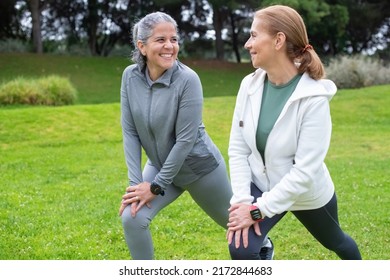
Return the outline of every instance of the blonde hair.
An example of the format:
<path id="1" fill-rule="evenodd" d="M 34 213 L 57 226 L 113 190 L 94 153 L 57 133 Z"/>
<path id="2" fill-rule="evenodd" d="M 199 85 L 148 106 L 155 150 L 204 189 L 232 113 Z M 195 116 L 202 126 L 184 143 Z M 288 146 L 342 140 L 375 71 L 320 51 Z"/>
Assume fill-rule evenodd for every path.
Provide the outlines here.
<path id="1" fill-rule="evenodd" d="M 280 32 L 284 33 L 286 37 L 287 54 L 293 62 L 298 62 L 298 72 L 301 73 L 307 72 L 310 77 L 316 80 L 322 79 L 325 75 L 324 67 L 319 57 L 309 42 L 305 25 L 303 20 L 296 10 L 290 7 L 282 5 L 274 5 L 256 11 L 255 17 L 260 18 L 269 34 L 273 36 Z"/>

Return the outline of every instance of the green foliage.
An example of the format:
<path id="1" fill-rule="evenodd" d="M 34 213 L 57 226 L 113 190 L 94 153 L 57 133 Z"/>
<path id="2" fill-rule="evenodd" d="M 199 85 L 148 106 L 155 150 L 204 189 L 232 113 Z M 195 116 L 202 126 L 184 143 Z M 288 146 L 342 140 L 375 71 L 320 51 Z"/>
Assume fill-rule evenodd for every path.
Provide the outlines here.
<path id="1" fill-rule="evenodd" d="M 389 84 L 390 82 L 390 68 L 386 67 L 377 59 L 366 56 L 358 55 L 353 56 L 343 56 L 331 59 L 328 66 L 326 68 L 328 78 L 334 81 L 339 88 L 360 88 L 374 85 Z"/>
<path id="2" fill-rule="evenodd" d="M 37 79 L 30 79 L 19 77 L 0 86 L 0 104 L 5 105 L 23 104 L 34 105 L 66 105 L 73 104 L 77 96 L 77 92 L 76 90 L 67 78 L 60 77 L 55 75 L 48 76 Z"/>
<path id="3" fill-rule="evenodd" d="M 1 40 L 0 43 L 0 53 L 8 53 L 12 52 L 21 53 L 26 52 L 30 50 L 30 46 L 29 46 L 24 42 L 22 40 L 12 39 L 8 39 L 4 40 Z"/>

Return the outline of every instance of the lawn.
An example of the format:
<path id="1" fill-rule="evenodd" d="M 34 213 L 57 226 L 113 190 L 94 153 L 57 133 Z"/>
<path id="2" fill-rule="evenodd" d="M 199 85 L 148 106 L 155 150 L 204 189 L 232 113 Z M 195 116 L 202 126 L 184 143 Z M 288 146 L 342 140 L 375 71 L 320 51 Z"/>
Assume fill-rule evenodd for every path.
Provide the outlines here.
<path id="1" fill-rule="evenodd" d="M 119 102 L 119 91 L 122 73 L 125 67 L 130 64 L 129 57 L 112 57 L 108 58 L 100 57 L 87 57 L 48 55 L 22 54 L 8 54 L 0 53 L 0 83 L 8 81 L 18 76 L 29 77 L 37 77 L 51 74 L 55 74 L 69 78 L 80 93 L 78 101 L 79 104 L 89 104 L 110 103 Z M 243 76 L 252 71 L 252 67 L 246 63 L 241 64 L 229 63 L 220 63 L 216 61 L 188 61 L 188 65 L 196 70 L 203 82 L 204 94 L 205 97 L 223 96 L 235 96 L 240 82 Z"/>
<path id="2" fill-rule="evenodd" d="M 120 127 L 120 107 L 118 102 L 120 75 L 126 64 L 123 58 L 36 57 L 32 55 L 13 55 L 13 60 L 0 54 L 0 76 L 5 81 L 17 74 L 27 76 L 35 74 L 33 63 L 37 63 L 37 58 L 42 61 L 35 69 L 45 68 L 45 73 L 58 71 L 69 76 L 79 90 L 80 98 L 77 105 L 60 107 L 0 107 L 0 243 L 0 260 L 120 260 L 129 258 L 118 214 L 119 203 L 127 182 Z M 390 85 L 353 90 L 341 90 L 331 102 L 333 125 L 333 136 L 330 150 L 326 161 L 334 180 L 339 201 L 340 224 L 358 242 L 364 259 L 376 260 L 389 259 L 390 219 L 387 212 L 390 204 L 389 172 L 390 158 Z M 156 259 L 170 259 L 225 260 L 229 259 L 224 230 L 212 222 L 191 199 L 185 194 L 174 203 L 162 211 L 150 226 L 155 237 Z M 234 93 L 247 70 L 247 66 L 212 69 L 196 64 L 205 89 L 204 120 L 207 130 L 227 160 L 227 150 L 230 125 L 235 99 Z M 275 259 L 283 260 L 304 259 L 338 259 L 334 254 L 321 247 L 290 213 L 270 233 L 275 245 Z M 226 96 L 211 97 L 214 91 L 227 92 Z M 18 60 L 15 66 L 3 64 L 6 59 L 7 63 Z M 228 81 L 235 77 L 233 82 L 221 82 L 226 75 Z M 102 69 L 102 65 L 107 65 L 106 73 Z M 46 68 L 51 63 L 53 68 Z"/>

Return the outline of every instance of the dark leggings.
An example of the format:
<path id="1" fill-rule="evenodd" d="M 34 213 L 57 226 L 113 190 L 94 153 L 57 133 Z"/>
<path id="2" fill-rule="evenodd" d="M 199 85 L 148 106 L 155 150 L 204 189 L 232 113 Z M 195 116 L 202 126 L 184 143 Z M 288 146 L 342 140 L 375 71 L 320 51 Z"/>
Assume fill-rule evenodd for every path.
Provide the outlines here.
<path id="1" fill-rule="evenodd" d="M 341 259 L 350 260 L 360 260 L 361 256 L 357 245 L 355 241 L 341 229 L 338 219 L 337 200 L 335 193 L 330 201 L 324 206 L 320 208 L 311 210 L 291 211 L 294 215 L 319 242 L 326 248 L 336 253 Z M 241 246 L 236 249 L 233 241 L 229 246 L 230 255 L 232 259 L 239 260 L 260 259 L 259 253 L 261 245 L 265 236 L 267 236 L 269 232 L 284 216 L 288 212 L 284 212 L 271 218 L 266 217 L 260 224 L 261 236 L 256 235 L 252 226 L 250 229 L 248 234 L 249 240 L 249 245 L 246 249 L 242 245 L 242 240 L 240 241 Z M 261 196 L 262 192 L 252 183 L 251 190 L 251 194 L 256 198 Z"/>

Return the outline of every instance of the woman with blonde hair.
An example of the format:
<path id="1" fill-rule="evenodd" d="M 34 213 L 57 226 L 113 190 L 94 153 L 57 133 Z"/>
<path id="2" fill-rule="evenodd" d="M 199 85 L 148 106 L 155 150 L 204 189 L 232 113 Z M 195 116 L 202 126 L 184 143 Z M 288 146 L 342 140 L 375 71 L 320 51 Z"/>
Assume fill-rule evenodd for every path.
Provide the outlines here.
<path id="1" fill-rule="evenodd" d="M 332 81 L 324 79 L 324 68 L 322 62 L 309 42 L 305 25 L 300 15 L 292 8 L 280 5 L 274 5 L 257 11 L 254 16 L 249 38 L 245 45 L 251 56 L 252 65 L 257 70 L 243 79 L 238 94 L 232 123 L 229 147 L 229 157 L 230 173 L 233 195 L 231 202 L 227 236 L 232 259 L 259 259 L 259 245 L 272 228 L 290 211 L 324 247 L 334 252 L 342 259 L 362 259 L 358 247 L 354 240 L 341 229 L 338 219 L 337 201 L 334 185 L 324 161 L 330 144 L 331 134 L 331 119 L 329 101 L 338 90 Z"/>

